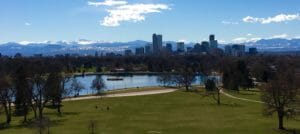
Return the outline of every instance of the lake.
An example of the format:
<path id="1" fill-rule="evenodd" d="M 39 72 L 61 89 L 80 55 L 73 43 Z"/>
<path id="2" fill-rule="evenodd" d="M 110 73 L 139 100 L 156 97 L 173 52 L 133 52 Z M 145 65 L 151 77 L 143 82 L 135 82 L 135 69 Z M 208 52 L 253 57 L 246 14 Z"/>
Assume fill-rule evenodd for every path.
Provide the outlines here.
<path id="1" fill-rule="evenodd" d="M 121 76 L 109 75 L 100 75 L 104 81 L 105 83 L 106 88 L 104 90 L 108 91 L 109 90 L 113 90 L 130 88 L 147 87 L 158 86 L 162 86 L 164 85 L 157 80 L 159 76 L 160 75 L 125 75 Z M 81 77 L 83 76 L 76 76 L 76 78 L 84 87 L 84 88 L 80 93 L 80 95 L 92 94 L 96 92 L 90 89 L 92 82 L 96 77 L 96 75 L 88 75 L 88 76 Z M 203 84 L 203 77 L 201 76 L 196 76 L 196 82 L 195 80 L 194 84 Z M 119 78 L 123 80 L 117 80 L 113 81 L 109 80 L 107 80 L 111 78 Z M 218 76 L 217 79 L 220 79 Z"/>

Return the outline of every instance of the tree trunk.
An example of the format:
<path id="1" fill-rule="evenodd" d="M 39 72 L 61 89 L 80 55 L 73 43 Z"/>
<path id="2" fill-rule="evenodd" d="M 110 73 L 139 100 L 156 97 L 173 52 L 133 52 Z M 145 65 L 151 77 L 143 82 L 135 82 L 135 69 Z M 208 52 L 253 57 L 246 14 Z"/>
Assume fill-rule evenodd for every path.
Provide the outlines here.
<path id="1" fill-rule="evenodd" d="M 8 121 L 7 119 L 8 125 L 11 121 L 11 114 L 12 116 L 11 112 L 12 114 L 11 106 L 11 102 L 8 102 Z"/>
<path id="2" fill-rule="evenodd" d="M 23 113 L 22 113 L 24 117 L 23 123 L 27 122 L 27 115 L 28 109 L 26 104 L 24 102 L 23 104 Z"/>
<path id="3" fill-rule="evenodd" d="M 185 84 L 186 91 L 189 91 L 189 88 L 188 84 Z"/>
<path id="4" fill-rule="evenodd" d="M 283 123 L 283 120 L 284 116 L 283 112 L 279 111 L 277 112 L 278 114 L 278 129 L 283 130 L 285 130 Z"/>
<path id="5" fill-rule="evenodd" d="M 9 112 L 8 104 L 6 102 L 4 103 L 3 104 L 5 110 L 6 118 L 6 123 L 9 124 L 11 120 L 11 118 Z"/>
<path id="6" fill-rule="evenodd" d="M 32 103 L 32 106 L 31 106 L 34 113 L 34 118 L 37 119 L 37 109 Z"/>
<path id="7" fill-rule="evenodd" d="M 61 101 L 58 101 L 57 106 L 57 111 L 60 115 L 61 113 Z"/>
<path id="8" fill-rule="evenodd" d="M 43 119 L 43 110 L 42 106 L 39 106 L 38 110 L 39 108 L 38 112 L 39 110 L 39 118 L 40 120 Z"/>
<path id="9" fill-rule="evenodd" d="M 220 91 L 221 90 L 217 89 L 218 95 L 218 99 L 217 102 L 219 106 L 220 104 Z"/>

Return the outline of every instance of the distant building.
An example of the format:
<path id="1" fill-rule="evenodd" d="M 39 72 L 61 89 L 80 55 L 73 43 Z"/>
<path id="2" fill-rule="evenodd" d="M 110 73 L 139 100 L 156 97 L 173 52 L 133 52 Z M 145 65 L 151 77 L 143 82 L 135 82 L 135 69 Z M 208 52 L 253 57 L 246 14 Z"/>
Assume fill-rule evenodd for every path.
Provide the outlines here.
<path id="1" fill-rule="evenodd" d="M 245 55 L 245 45 L 235 44 L 236 45 L 232 45 L 231 55 L 234 56 L 238 56 L 236 57 L 243 56 Z"/>
<path id="2" fill-rule="evenodd" d="M 132 50 L 128 49 L 129 50 L 125 50 L 125 56 L 132 56 L 133 54 Z"/>
<path id="3" fill-rule="evenodd" d="M 185 46 L 184 42 L 177 42 L 177 52 L 185 52 Z"/>
<path id="4" fill-rule="evenodd" d="M 229 45 L 225 46 L 225 54 L 227 55 L 240 57 L 238 56 L 244 56 L 246 54 L 245 49 L 245 45 L 237 44 L 233 44 L 235 45 Z"/>
<path id="5" fill-rule="evenodd" d="M 152 52 L 152 44 L 147 44 L 145 47 L 145 53 L 146 55 L 150 55 Z"/>
<path id="6" fill-rule="evenodd" d="M 187 47 L 187 53 L 191 54 L 192 52 L 193 54 L 193 47 Z"/>
<path id="7" fill-rule="evenodd" d="M 193 52 L 196 53 L 201 53 L 201 44 L 197 43 L 195 44 L 193 50 L 194 48 Z"/>
<path id="8" fill-rule="evenodd" d="M 136 50 L 135 54 L 138 56 L 143 56 L 145 54 L 145 50 L 144 47 L 138 47 L 140 48 L 136 48 Z"/>
<path id="9" fill-rule="evenodd" d="M 257 48 L 249 48 L 249 55 L 256 55 L 258 53 Z"/>
<path id="10" fill-rule="evenodd" d="M 94 55 L 96 57 L 100 56 L 99 55 L 97 51 L 96 51 Z"/>
<path id="11" fill-rule="evenodd" d="M 162 39 L 163 41 L 162 36 L 162 35 L 153 34 L 152 40 L 153 39 L 152 41 L 153 45 L 152 43 L 153 47 L 152 46 L 153 50 L 153 53 L 160 53 L 161 49 L 162 51 L 162 46 L 163 42 Z"/>
<path id="12" fill-rule="evenodd" d="M 171 43 L 167 43 L 166 46 L 166 50 L 169 52 L 173 52 L 173 47 Z"/>
<path id="13" fill-rule="evenodd" d="M 209 44 L 210 46 L 209 42 L 205 41 L 204 40 L 201 44 L 201 51 L 202 53 L 205 52 L 207 53 L 209 51 L 210 47 Z"/>
<path id="14" fill-rule="evenodd" d="M 226 45 L 225 48 L 225 55 L 231 55 L 232 51 L 232 45 Z"/>
<path id="15" fill-rule="evenodd" d="M 34 54 L 33 57 L 38 57 L 39 58 L 43 57 L 43 54 Z"/>
<path id="16" fill-rule="evenodd" d="M 215 40 L 215 35 L 210 35 L 209 38 L 210 47 L 211 49 L 215 49 L 218 48 L 218 42 L 219 41 Z"/>

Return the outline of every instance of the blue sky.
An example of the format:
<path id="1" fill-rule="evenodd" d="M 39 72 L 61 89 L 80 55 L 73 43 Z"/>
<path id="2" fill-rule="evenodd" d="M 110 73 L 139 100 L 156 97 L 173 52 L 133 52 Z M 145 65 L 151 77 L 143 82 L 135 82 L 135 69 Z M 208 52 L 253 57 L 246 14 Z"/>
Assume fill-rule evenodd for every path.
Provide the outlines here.
<path id="1" fill-rule="evenodd" d="M 105 41 L 122 41 L 143 40 L 150 41 L 152 33 L 159 33 L 163 34 L 165 40 L 185 40 L 191 42 L 198 42 L 203 40 L 207 40 L 209 34 L 214 33 L 221 42 L 236 42 L 248 40 L 255 40 L 261 38 L 271 38 L 275 37 L 286 38 L 296 38 L 300 37 L 300 0 L 0 0 L 0 43 L 11 42 L 31 41 L 35 42 L 48 40 L 51 41 L 60 41 L 60 40 L 73 41 L 83 39 Z"/>

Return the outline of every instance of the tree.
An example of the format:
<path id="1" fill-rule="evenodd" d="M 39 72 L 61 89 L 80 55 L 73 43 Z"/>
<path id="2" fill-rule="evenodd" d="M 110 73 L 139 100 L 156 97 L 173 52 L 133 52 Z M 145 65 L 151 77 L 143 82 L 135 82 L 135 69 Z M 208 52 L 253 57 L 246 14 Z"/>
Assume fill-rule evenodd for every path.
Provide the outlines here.
<path id="1" fill-rule="evenodd" d="M 218 105 L 220 105 L 220 90 L 216 85 L 214 80 L 210 79 L 208 79 L 205 83 L 205 88 L 208 95 L 212 95 L 215 100 L 216 100 Z M 217 98 L 216 96 L 217 93 Z"/>
<path id="2" fill-rule="evenodd" d="M 189 91 L 190 88 L 192 83 L 196 80 L 195 75 L 196 75 L 194 71 L 190 68 L 184 68 L 186 69 L 181 69 L 179 72 L 179 74 L 176 78 L 179 85 L 181 85 L 185 87 L 186 91 Z"/>
<path id="3" fill-rule="evenodd" d="M 11 77 L 7 75 L 1 75 L 0 80 L 0 102 L 5 111 L 6 118 L 6 122 L 8 125 L 11 121 L 12 110 L 11 106 L 13 99 L 13 98 L 15 94 L 15 89 L 14 89 Z"/>
<path id="4" fill-rule="evenodd" d="M 32 81 L 33 86 L 32 87 L 33 99 L 34 103 L 32 105 L 33 110 L 38 110 L 39 114 L 39 119 L 42 119 L 43 117 L 43 110 L 45 106 L 49 100 L 48 99 L 50 98 L 46 98 L 45 95 L 47 91 L 45 91 L 49 88 L 46 88 L 46 84 L 47 80 L 49 80 L 44 72 L 43 71 L 45 70 L 41 70 L 41 72 L 39 71 L 34 72 L 34 73 L 31 79 Z"/>
<path id="5" fill-rule="evenodd" d="M 28 75 L 28 70 L 23 66 L 21 66 L 16 70 L 14 78 L 15 76 L 14 82 L 16 91 L 15 98 L 15 114 L 24 116 L 24 118 L 23 122 L 27 122 L 27 115 L 29 111 L 29 109 L 32 104 L 32 93 L 29 82 Z M 35 114 L 36 116 L 36 113 Z"/>
<path id="6" fill-rule="evenodd" d="M 52 105 L 56 107 L 58 113 L 60 114 L 61 112 L 61 104 L 63 97 L 68 95 L 69 93 L 68 89 L 66 88 L 65 87 L 65 83 L 69 82 L 68 81 L 68 78 L 66 78 L 59 72 L 51 72 L 49 76 L 47 81 L 45 85 L 46 90 L 45 91 L 45 98 L 47 98 L 47 100 L 52 100 Z"/>
<path id="7" fill-rule="evenodd" d="M 276 77 L 271 80 L 267 83 L 263 89 L 264 93 L 262 97 L 262 99 L 265 103 L 266 106 L 264 110 L 266 114 L 271 115 L 274 113 L 277 113 L 278 121 L 278 128 L 282 130 L 285 130 L 284 125 L 284 117 L 292 117 L 292 115 L 296 114 L 297 102 L 300 98 L 297 98 L 298 88 L 297 84 L 299 83 L 291 66 L 286 66 L 288 67 L 280 68 L 282 67 L 277 68 Z M 280 64 L 284 64 L 286 63 L 282 63 Z"/>
<path id="8" fill-rule="evenodd" d="M 96 77 L 92 82 L 91 89 L 98 91 L 97 92 L 97 94 L 100 94 L 104 91 L 102 91 L 105 87 L 105 83 L 101 76 L 97 75 Z"/>
<path id="9" fill-rule="evenodd" d="M 240 88 L 248 89 L 253 87 L 253 82 L 251 78 L 250 79 L 250 74 L 246 64 L 245 61 L 241 60 L 238 60 L 238 61 L 230 63 L 228 63 L 229 65 L 224 68 L 223 71 L 223 86 L 224 88 L 234 90 L 239 91 Z"/>
<path id="10" fill-rule="evenodd" d="M 162 83 L 164 87 L 168 85 L 168 86 L 172 84 L 173 83 L 173 79 L 171 74 L 167 73 L 162 73 L 164 74 L 159 75 L 157 79 L 158 82 Z"/>
<path id="11" fill-rule="evenodd" d="M 75 96 L 79 96 L 79 94 L 82 89 L 84 89 L 84 87 L 81 82 L 80 82 L 75 78 L 72 79 L 71 87 L 70 87 L 72 91 L 76 92 L 75 93 Z"/>

